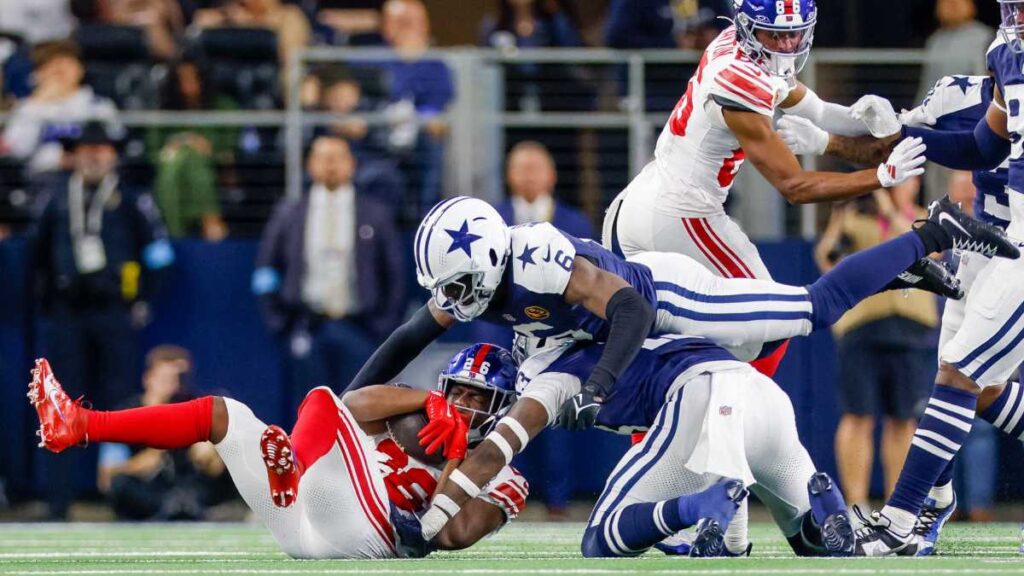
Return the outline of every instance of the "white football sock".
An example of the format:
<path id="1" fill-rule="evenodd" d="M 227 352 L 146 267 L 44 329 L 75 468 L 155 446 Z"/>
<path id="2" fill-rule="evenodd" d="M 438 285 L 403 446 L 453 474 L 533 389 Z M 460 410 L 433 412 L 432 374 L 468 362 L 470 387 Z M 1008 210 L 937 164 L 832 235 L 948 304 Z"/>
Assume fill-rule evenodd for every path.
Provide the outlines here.
<path id="1" fill-rule="evenodd" d="M 908 511 L 887 505 L 881 510 L 881 515 L 890 520 L 890 530 L 903 539 L 910 536 L 916 524 L 917 516 Z"/>
<path id="2" fill-rule="evenodd" d="M 934 486 L 929 492 L 929 497 L 935 501 L 938 508 L 945 508 L 949 506 L 953 503 L 954 493 L 952 482 L 951 481 L 941 486 Z"/>

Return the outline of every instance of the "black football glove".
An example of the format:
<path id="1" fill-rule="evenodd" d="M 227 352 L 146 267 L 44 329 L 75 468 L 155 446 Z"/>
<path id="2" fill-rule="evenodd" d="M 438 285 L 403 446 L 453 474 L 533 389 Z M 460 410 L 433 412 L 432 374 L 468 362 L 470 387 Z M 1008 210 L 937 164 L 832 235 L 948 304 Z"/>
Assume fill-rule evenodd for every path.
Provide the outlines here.
<path id="1" fill-rule="evenodd" d="M 590 428 L 594 425 L 604 397 L 597 386 L 589 384 L 584 385 L 581 391 L 562 404 L 555 425 L 571 431 L 581 431 Z"/>

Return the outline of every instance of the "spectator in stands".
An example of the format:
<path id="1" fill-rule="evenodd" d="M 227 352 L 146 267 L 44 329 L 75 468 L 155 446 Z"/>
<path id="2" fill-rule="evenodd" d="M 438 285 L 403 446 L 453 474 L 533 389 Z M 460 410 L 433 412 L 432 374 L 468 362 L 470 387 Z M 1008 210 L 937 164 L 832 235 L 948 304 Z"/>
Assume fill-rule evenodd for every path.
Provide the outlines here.
<path id="1" fill-rule="evenodd" d="M 73 10 L 79 24 L 107 24 L 138 27 L 144 30 L 150 54 L 158 60 L 168 61 L 178 55 L 178 41 L 184 30 L 184 18 L 180 3 L 175 0 L 74 0 Z"/>
<path id="2" fill-rule="evenodd" d="M 175 256 L 151 197 L 120 185 L 117 173 L 117 140 L 103 123 L 91 122 L 80 128 L 79 134 L 66 138 L 72 171 L 63 174 L 44 193 L 44 201 L 35 232 L 32 261 L 38 287 L 37 298 L 47 322 L 44 344 L 52 364 L 68 376 L 68 382 L 77 387 L 75 395 L 83 394 L 105 404 L 116 405 L 132 394 L 135 369 L 137 331 L 148 319 L 148 304 L 163 274 L 173 262 Z M 59 481 L 48 490 L 52 516 L 63 517 L 74 494 L 71 484 L 63 481 L 67 474 L 51 474 Z M 66 459 L 54 459 L 58 467 Z"/>
<path id="3" fill-rule="evenodd" d="M 938 80 L 942 77 L 956 75 L 988 75 L 985 53 L 996 32 L 977 20 L 976 0 L 937 0 L 935 14 L 940 26 L 926 41 L 924 62 L 918 90 L 917 102 L 923 101 Z M 969 187 L 973 190 L 970 173 L 954 171 L 930 162 L 925 174 L 925 203 L 938 199 L 948 194 L 955 195 L 960 190 Z"/>
<path id="4" fill-rule="evenodd" d="M 307 171 L 313 185 L 301 199 L 285 199 L 278 203 L 263 235 L 252 283 L 255 294 L 260 298 L 265 324 L 283 345 L 290 388 L 287 417 L 292 419 L 301 400 L 312 386 L 327 385 L 339 391 L 345 387 L 372 352 L 377 344 L 399 324 L 406 306 L 404 245 L 395 226 L 395 213 L 390 206 L 364 194 L 352 183 L 357 167 L 346 141 L 336 136 L 322 136 L 314 140 L 307 158 Z"/>
<path id="5" fill-rule="evenodd" d="M 151 152 L 156 171 L 154 195 L 171 237 L 179 237 L 197 234 L 210 241 L 218 241 L 226 237 L 228 230 L 222 218 L 218 193 L 217 165 L 231 167 L 234 161 L 234 154 L 239 138 L 239 130 L 234 127 L 206 127 L 185 129 L 171 127 L 150 129 L 146 146 Z M 198 61 L 186 57 L 174 67 L 162 107 L 172 110 L 211 110 L 230 111 L 238 109 L 238 105 L 229 95 L 206 90 L 204 76 Z"/>
<path id="6" fill-rule="evenodd" d="M 876 417 L 884 415 L 881 444 L 881 460 L 884 473 L 886 496 L 890 493 L 900 472 L 919 418 L 925 408 L 936 369 L 935 363 L 938 316 L 935 297 L 925 292 L 911 290 L 879 294 L 864 301 L 842 317 L 833 330 L 838 340 L 839 366 L 839 402 L 842 415 L 835 437 L 835 450 L 842 487 L 849 503 L 867 505 L 874 450 L 874 433 Z M 832 268 L 847 246 L 850 252 L 860 251 L 909 230 L 914 220 L 925 216 L 925 210 L 915 203 L 920 186 L 914 180 L 891 191 L 876 191 L 873 205 L 861 210 L 837 207 L 816 250 L 816 261 L 823 272 Z"/>
<path id="7" fill-rule="evenodd" d="M 286 4 L 279 0 L 228 0 L 219 7 L 197 10 L 192 21 L 197 28 L 226 27 L 262 27 L 271 29 L 276 33 L 278 42 L 278 53 L 283 72 L 282 79 L 287 80 L 287 68 L 295 51 L 309 45 L 311 33 L 309 21 L 301 9 L 293 4 Z"/>
<path id="8" fill-rule="evenodd" d="M 486 18 L 483 24 L 482 44 L 511 53 L 517 49 L 575 47 L 582 45 L 573 6 L 565 0 L 502 0 L 498 5 L 498 18 Z M 505 100 L 507 110 L 534 111 L 576 111 L 590 109 L 592 105 L 591 91 L 581 86 L 582 74 L 580 67 L 560 64 L 526 62 L 522 64 L 506 65 Z"/>
<path id="9" fill-rule="evenodd" d="M 506 178 L 510 198 L 497 206 L 498 211 L 509 225 L 546 222 L 579 238 L 594 238 L 594 229 L 585 214 L 555 199 L 557 172 L 553 158 L 545 146 L 535 141 L 523 141 L 513 146 L 506 159 Z M 550 519 L 565 519 L 574 475 L 570 460 L 564 457 L 570 450 L 571 434 L 562 428 L 553 428 L 546 431 L 530 445 L 520 461 L 527 473 L 531 486 L 540 488 Z M 512 330 L 482 325 L 475 337 L 481 341 L 494 342 L 511 348 Z"/>
<path id="10" fill-rule="evenodd" d="M 5 110 L 12 106 L 15 100 L 26 97 L 31 93 L 30 79 L 32 70 L 31 62 L 27 48 L 18 35 L 0 30 L 0 110 Z"/>
<path id="11" fill-rule="evenodd" d="M 198 443 L 188 449 L 162 450 L 122 444 L 105 443 L 100 445 L 97 483 L 101 492 L 108 497 L 118 518 L 128 520 L 203 520 L 206 507 L 219 502 L 232 493 L 230 480 L 226 473 L 226 468 L 211 443 Z M 142 378 L 143 393 L 120 403 L 120 410 L 185 401 L 190 398 L 187 381 L 192 369 L 192 359 L 188 351 L 177 346 L 161 344 L 147 353 L 145 371 Z"/>
<path id="12" fill-rule="evenodd" d="M 424 211 L 440 200 L 444 154 L 444 139 L 448 131 L 447 123 L 440 118 L 454 98 L 454 84 L 451 72 L 443 61 L 423 58 L 430 45 L 430 24 L 426 6 L 419 0 L 389 0 L 384 4 L 382 29 L 385 40 L 396 51 L 397 59 L 383 64 L 390 78 L 390 98 L 393 103 L 391 110 L 397 124 L 389 139 L 392 152 L 399 155 L 411 188 L 419 194 L 404 204 L 409 209 L 404 216 L 408 222 L 418 222 Z M 422 130 L 418 129 L 417 118 L 422 124 Z"/>
<path id="13" fill-rule="evenodd" d="M 720 16 L 732 18 L 731 2 L 727 0 L 696 0 L 685 2 L 677 2 L 670 0 L 613 0 L 607 21 L 606 44 L 610 47 L 622 49 L 638 49 L 679 48 L 703 50 L 718 33 L 728 25 Z"/>
<path id="14" fill-rule="evenodd" d="M 116 124 L 117 110 L 112 101 L 94 94 L 91 88 L 82 84 L 84 70 L 75 45 L 67 40 L 40 44 L 32 50 L 35 86 L 32 94 L 13 109 L 0 141 L 0 150 L 19 160 L 28 162 L 29 171 L 34 174 L 60 170 L 63 153 L 59 140 L 70 131 L 76 130 L 81 122 L 92 118 Z"/>

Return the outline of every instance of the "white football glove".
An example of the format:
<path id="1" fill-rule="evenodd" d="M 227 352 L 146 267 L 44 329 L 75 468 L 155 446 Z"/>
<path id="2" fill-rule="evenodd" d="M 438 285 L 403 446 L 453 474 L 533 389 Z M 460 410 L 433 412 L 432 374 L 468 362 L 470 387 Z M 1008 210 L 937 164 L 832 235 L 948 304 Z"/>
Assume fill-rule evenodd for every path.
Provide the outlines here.
<path id="1" fill-rule="evenodd" d="M 829 134 L 807 119 L 797 116 L 785 115 L 778 121 L 777 132 L 781 138 L 794 155 L 823 155 L 829 143 Z"/>
<path id="2" fill-rule="evenodd" d="M 938 120 L 921 105 L 911 110 L 903 110 L 899 116 L 899 121 L 906 126 L 933 126 Z"/>
<path id="3" fill-rule="evenodd" d="M 859 100 L 850 108 L 850 113 L 853 118 L 862 121 L 874 138 L 885 138 L 896 134 L 900 132 L 902 125 L 890 102 L 884 98 L 874 95 L 866 95 Z"/>
<path id="4" fill-rule="evenodd" d="M 880 165 L 877 171 L 877 178 L 883 188 L 891 188 L 909 179 L 924 173 L 923 165 L 926 161 L 924 154 L 926 147 L 921 138 L 907 138 L 897 145 L 885 163 Z"/>

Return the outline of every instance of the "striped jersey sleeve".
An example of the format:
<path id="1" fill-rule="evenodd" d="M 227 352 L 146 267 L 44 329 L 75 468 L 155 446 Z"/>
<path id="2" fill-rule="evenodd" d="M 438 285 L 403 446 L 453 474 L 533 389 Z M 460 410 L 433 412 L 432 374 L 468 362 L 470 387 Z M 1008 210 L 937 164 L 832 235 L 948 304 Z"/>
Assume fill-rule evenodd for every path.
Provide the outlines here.
<path id="1" fill-rule="evenodd" d="M 773 115 L 776 103 L 777 91 L 768 75 L 751 63 L 736 60 L 729 63 L 710 78 L 707 89 L 711 97 L 721 105 L 723 100 L 740 108 L 764 115 L 769 116 Z"/>
<path id="2" fill-rule="evenodd" d="M 506 523 L 517 517 L 525 507 L 529 491 L 529 485 L 525 477 L 512 466 L 505 466 L 492 481 L 485 486 L 478 497 L 483 500 L 499 508 L 505 513 Z"/>

